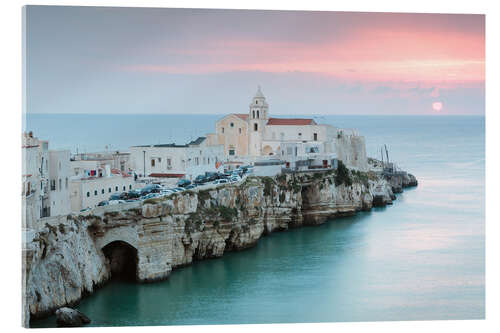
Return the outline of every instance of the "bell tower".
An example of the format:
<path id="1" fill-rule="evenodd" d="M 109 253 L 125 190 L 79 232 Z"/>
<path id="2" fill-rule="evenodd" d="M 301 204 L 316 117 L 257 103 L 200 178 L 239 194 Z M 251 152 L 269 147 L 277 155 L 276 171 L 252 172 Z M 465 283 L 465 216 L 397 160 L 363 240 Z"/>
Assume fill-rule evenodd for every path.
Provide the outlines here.
<path id="1" fill-rule="evenodd" d="M 249 114 L 248 121 L 249 125 L 248 129 L 249 133 L 249 155 L 254 156 L 260 156 L 262 147 L 262 140 L 265 126 L 268 120 L 268 105 L 266 101 L 265 97 L 262 92 L 260 86 L 258 86 L 258 89 L 249 106 Z"/>

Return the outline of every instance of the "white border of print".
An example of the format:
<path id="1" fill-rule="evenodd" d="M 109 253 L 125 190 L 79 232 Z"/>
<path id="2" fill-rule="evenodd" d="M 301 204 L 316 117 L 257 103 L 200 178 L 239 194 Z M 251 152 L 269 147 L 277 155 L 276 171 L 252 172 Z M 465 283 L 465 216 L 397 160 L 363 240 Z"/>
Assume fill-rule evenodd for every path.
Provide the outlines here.
<path id="1" fill-rule="evenodd" d="M 302 324 L 199 326 L 187 326 L 167 327 L 170 332 L 232 332 L 236 330 L 246 332 L 258 330 L 297 332 L 304 330 L 354 332 L 362 331 L 379 332 L 443 332 L 447 331 L 460 332 L 492 332 L 499 323 L 498 291 L 499 269 L 492 260 L 500 252 L 498 238 L 500 234 L 498 223 L 499 212 L 493 206 L 496 197 L 493 191 L 499 187 L 498 154 L 495 143 L 500 142 L 499 131 L 494 125 L 498 124 L 500 106 L 498 90 L 500 86 L 498 32 L 500 28 L 500 14 L 494 1 L 480 1 L 432 0 L 406 1 L 390 0 L 364 1 L 352 0 L 340 3 L 311 0 L 303 1 L 292 0 L 281 3 L 277 0 L 229 1 L 194 1 L 148 1 L 107 0 L 99 1 L 46 1 L 30 0 L 29 5 L 76 5 L 99 6 L 156 7 L 260 9 L 355 11 L 461 13 L 486 14 L 487 47 L 486 132 L 487 136 L 486 153 L 488 157 L 486 161 L 486 209 L 487 250 L 486 285 L 486 320 L 476 321 L 440 321 Z M 3 292 L 1 299 L 1 326 L 11 330 L 21 330 L 21 275 L 20 246 L 21 242 L 20 225 L 20 182 L 21 158 L 20 154 L 21 136 L 21 70 L 22 66 L 21 39 L 21 7 L 27 3 L 23 1 L 10 0 L 2 2 L 0 11 L 2 54 L 0 63 L 1 69 L 2 139 L 7 152 L 3 154 L 1 175 L 6 182 L 2 187 L 1 196 L 2 224 L 1 240 L 2 266 L 4 273 L 0 275 Z M 93 332 L 136 330 L 151 332 L 163 332 L 165 327 L 121 327 L 119 328 L 96 328 Z"/>

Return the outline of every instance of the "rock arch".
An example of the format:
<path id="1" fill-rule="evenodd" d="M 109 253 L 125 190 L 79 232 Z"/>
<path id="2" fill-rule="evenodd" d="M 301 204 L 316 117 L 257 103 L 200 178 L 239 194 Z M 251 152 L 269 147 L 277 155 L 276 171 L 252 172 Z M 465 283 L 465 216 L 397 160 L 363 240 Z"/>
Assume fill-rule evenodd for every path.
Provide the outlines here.
<path id="1" fill-rule="evenodd" d="M 103 253 L 106 258 L 108 267 L 111 273 L 111 278 L 118 278 L 130 280 L 137 280 L 139 275 L 139 251 L 137 230 L 133 227 L 124 226 L 126 227 L 121 227 L 109 229 L 100 237 L 96 239 L 96 245 Z"/>
<path id="2" fill-rule="evenodd" d="M 96 244 L 98 248 L 103 249 L 107 245 L 115 241 L 121 241 L 127 243 L 131 246 L 138 250 L 138 237 L 137 230 L 133 227 L 120 227 L 116 228 L 108 229 L 103 236 L 96 239 Z"/>
<path id="3" fill-rule="evenodd" d="M 108 267 L 112 278 L 124 279 L 137 281 L 138 277 L 138 252 L 136 248 L 123 241 L 117 240 L 118 241 L 113 241 L 102 248 L 103 253 L 106 258 Z"/>

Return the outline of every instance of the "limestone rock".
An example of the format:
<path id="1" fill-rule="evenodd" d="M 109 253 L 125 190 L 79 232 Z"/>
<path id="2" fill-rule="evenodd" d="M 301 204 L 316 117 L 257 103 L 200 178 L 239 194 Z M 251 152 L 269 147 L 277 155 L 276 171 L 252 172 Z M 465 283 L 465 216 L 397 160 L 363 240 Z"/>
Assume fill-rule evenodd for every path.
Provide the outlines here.
<path id="1" fill-rule="evenodd" d="M 64 307 L 57 310 L 55 314 L 56 314 L 56 323 L 58 327 L 80 327 L 84 325 L 88 324 L 92 321 L 88 317 L 81 312 L 77 310 L 66 307 Z"/>
<path id="2" fill-rule="evenodd" d="M 136 265 L 136 278 L 141 282 L 166 279 L 173 269 L 202 259 L 219 257 L 228 251 L 241 250 L 256 245 L 264 234 L 300 226 L 320 224 L 340 216 L 351 215 L 361 210 L 368 210 L 375 206 L 384 206 L 391 203 L 395 198 L 393 191 L 394 185 L 408 186 L 417 182 L 411 174 L 392 181 L 380 176 L 376 178 L 360 177 L 350 185 L 335 185 L 334 173 L 284 175 L 276 177 L 249 177 L 240 185 L 226 185 L 207 191 L 178 193 L 154 203 L 147 203 L 115 213 L 98 213 L 98 209 L 85 216 L 70 216 L 60 228 L 50 225 L 36 232 L 34 238 L 27 243 L 25 254 L 25 275 L 26 280 L 25 297 L 27 317 L 36 318 L 52 313 L 57 309 L 77 302 L 84 294 L 93 292 L 96 287 L 111 278 L 110 260 L 106 258 L 103 248 L 112 242 L 123 242 L 134 249 L 130 252 Z M 62 317 L 68 315 L 65 310 L 59 312 Z"/>

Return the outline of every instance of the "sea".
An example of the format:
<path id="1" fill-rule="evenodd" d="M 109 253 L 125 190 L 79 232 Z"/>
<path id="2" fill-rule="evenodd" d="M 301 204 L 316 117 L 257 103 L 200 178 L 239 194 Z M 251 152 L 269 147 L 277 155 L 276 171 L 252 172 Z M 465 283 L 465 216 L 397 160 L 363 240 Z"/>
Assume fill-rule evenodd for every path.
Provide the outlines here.
<path id="1" fill-rule="evenodd" d="M 113 280 L 82 300 L 77 308 L 91 318 L 91 326 L 231 324 L 425 320 L 480 319 L 485 318 L 485 118 L 481 116 L 337 116 L 315 115 L 316 121 L 343 128 L 356 128 L 365 137 L 368 156 L 379 158 L 381 146 L 386 146 L 390 160 L 417 177 L 419 185 L 398 195 L 393 205 L 348 217 L 333 219 L 320 226 L 299 228 L 272 234 L 262 238 L 256 247 L 238 252 L 227 253 L 221 258 L 196 262 L 192 265 L 174 270 L 168 280 L 147 284 L 138 284 L 121 280 Z M 70 149 L 73 153 L 112 150 L 126 151 L 131 145 L 166 143 L 184 143 L 214 131 L 216 121 L 222 115 L 140 115 L 28 114 L 25 120 L 25 129 L 42 139 L 49 140 L 49 149 Z M 55 317 L 32 321 L 32 327 L 55 327 Z"/>

